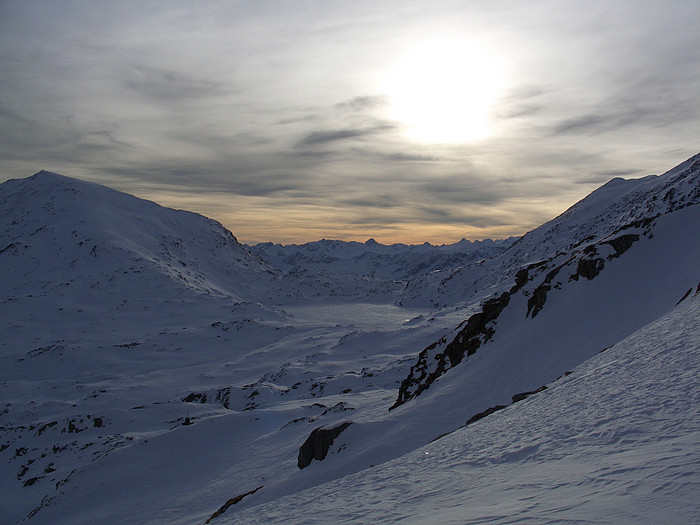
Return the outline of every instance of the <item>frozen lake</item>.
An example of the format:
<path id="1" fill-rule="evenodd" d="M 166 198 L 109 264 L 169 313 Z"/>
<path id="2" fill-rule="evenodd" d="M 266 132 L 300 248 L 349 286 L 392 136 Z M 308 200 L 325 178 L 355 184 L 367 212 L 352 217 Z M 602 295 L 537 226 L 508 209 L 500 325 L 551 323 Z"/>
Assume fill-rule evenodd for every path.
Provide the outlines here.
<path id="1" fill-rule="evenodd" d="M 284 310 L 292 314 L 298 323 L 319 324 L 334 326 L 339 325 L 355 325 L 358 329 L 371 330 L 381 329 L 383 330 L 398 329 L 406 323 L 417 323 L 431 316 L 431 312 L 426 309 L 400 307 L 388 304 L 353 303 L 355 304 L 339 304 L 315 305 L 285 306 Z M 418 319 L 419 315 L 424 317 Z"/>

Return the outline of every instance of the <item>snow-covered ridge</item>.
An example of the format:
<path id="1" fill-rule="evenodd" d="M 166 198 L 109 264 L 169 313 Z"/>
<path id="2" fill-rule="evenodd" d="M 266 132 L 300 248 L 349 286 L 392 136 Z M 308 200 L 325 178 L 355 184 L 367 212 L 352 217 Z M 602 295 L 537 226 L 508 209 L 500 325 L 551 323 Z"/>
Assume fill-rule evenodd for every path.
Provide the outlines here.
<path id="1" fill-rule="evenodd" d="M 700 279 L 692 261 L 700 260 L 700 251 L 692 239 L 700 238 L 698 207 L 700 203 L 700 156 L 696 156 L 660 177 L 653 176 L 631 181 L 615 179 L 597 190 L 552 221 L 527 234 L 504 253 L 486 262 L 502 275 L 513 275 L 513 280 L 506 289 L 498 291 L 485 301 L 450 336 L 444 336 L 424 349 L 402 383 L 394 408 L 419 395 L 441 376 L 484 347 L 484 351 L 499 343 L 500 331 L 506 331 L 505 338 L 513 338 L 514 333 L 524 332 L 518 343 L 522 350 L 527 348 L 528 333 L 536 329 L 535 317 L 552 302 L 552 296 L 580 295 L 580 300 L 595 291 L 598 281 L 592 282 L 609 267 L 623 267 L 628 263 L 629 276 L 617 275 L 611 283 L 618 300 L 628 298 L 624 313 L 610 306 L 610 301 L 590 304 L 591 312 L 581 312 L 577 304 L 559 305 L 557 328 L 569 327 L 563 339 L 547 337 L 564 348 L 559 355 L 577 355 L 576 347 L 584 351 L 597 339 L 584 333 L 576 335 L 578 323 L 599 327 L 604 321 L 600 314 L 618 317 L 621 322 L 611 328 L 615 339 L 625 335 L 623 324 L 638 327 L 666 312 L 687 288 Z M 652 288 L 656 310 L 650 315 L 646 304 L 637 304 L 638 287 L 644 287 L 648 293 Z M 670 247 L 653 258 L 653 243 L 648 243 L 660 229 Z M 638 283 L 630 280 L 631 275 L 643 273 L 636 265 L 648 265 L 644 271 L 655 283 Z M 641 261 L 627 261 L 630 251 L 639 241 L 648 247 L 638 255 Z M 512 309 L 523 308 L 522 318 L 513 322 Z M 515 264 L 515 268 L 504 269 L 503 259 Z M 534 254 L 538 255 L 534 262 L 523 265 Z M 502 313 L 511 323 L 498 320 Z M 569 310 L 571 315 L 561 315 L 564 309 Z M 491 288 L 500 281 L 493 279 Z M 677 295 L 667 295 L 670 289 Z"/>
<path id="2" fill-rule="evenodd" d="M 47 287 L 78 285 L 91 288 L 138 285 L 140 295 L 158 296 L 163 287 L 172 285 L 198 293 L 224 295 L 239 299 L 251 299 L 256 296 L 256 288 L 270 282 L 275 273 L 269 266 L 248 252 L 220 223 L 195 213 L 170 209 L 103 186 L 43 171 L 27 179 L 8 181 L 0 186 L 0 250 L 5 278 L 0 286 L 0 294 L 9 295 L 44 292 Z"/>
<path id="3" fill-rule="evenodd" d="M 512 244 L 517 238 L 495 240 L 489 239 L 474 241 L 463 239 L 457 243 L 446 245 L 433 245 L 426 243 L 419 245 L 408 245 L 402 244 L 384 245 L 370 239 L 364 243 L 333 240 L 323 240 L 297 245 L 284 245 L 269 243 L 261 243 L 250 247 L 251 251 L 277 268 L 294 271 L 302 269 L 313 269 L 342 274 L 354 274 L 401 280 L 407 280 L 432 271 L 458 268 L 500 253 Z"/>
<path id="4" fill-rule="evenodd" d="M 480 295 L 485 299 L 494 294 L 494 288 L 498 287 L 501 293 L 509 289 L 517 272 L 530 265 L 541 262 L 557 254 L 571 251 L 598 242 L 627 226 L 671 212 L 700 202 L 700 153 L 660 176 L 653 176 L 627 180 L 617 177 L 596 190 L 556 218 L 529 232 L 515 242 L 503 252 L 489 259 L 458 269 L 424 275 L 411 281 L 402 294 L 400 304 L 414 306 L 422 305 L 445 306 L 464 304 L 464 299 Z"/>

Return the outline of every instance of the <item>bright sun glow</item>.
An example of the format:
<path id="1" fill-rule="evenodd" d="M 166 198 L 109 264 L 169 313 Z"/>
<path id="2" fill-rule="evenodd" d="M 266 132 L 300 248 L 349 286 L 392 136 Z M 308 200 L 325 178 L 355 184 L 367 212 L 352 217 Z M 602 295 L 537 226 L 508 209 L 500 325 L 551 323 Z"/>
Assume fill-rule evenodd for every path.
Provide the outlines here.
<path id="1" fill-rule="evenodd" d="M 392 117 L 406 125 L 408 135 L 412 138 L 423 142 L 460 143 L 487 137 L 491 132 L 489 118 L 491 108 L 503 87 L 504 81 L 502 69 L 496 57 L 483 47 L 460 39 L 443 39 L 424 42 L 410 50 L 398 64 L 387 73 L 386 89 L 391 98 Z"/>

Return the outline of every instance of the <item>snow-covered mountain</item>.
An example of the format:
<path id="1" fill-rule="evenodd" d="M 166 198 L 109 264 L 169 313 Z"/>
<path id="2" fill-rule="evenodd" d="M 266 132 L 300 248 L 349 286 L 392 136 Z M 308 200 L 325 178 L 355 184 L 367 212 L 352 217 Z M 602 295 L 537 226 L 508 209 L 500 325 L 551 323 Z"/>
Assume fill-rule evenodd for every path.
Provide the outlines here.
<path id="1" fill-rule="evenodd" d="M 533 230 L 514 242 L 512 246 L 498 256 L 463 268 L 439 272 L 433 272 L 413 280 L 402 295 L 401 304 L 410 305 L 455 305 L 470 301 L 473 296 L 497 285 L 505 289 L 512 281 L 516 273 L 528 265 L 546 260 L 556 254 L 583 248 L 626 228 L 632 228 L 636 222 L 649 221 L 659 216 L 699 202 L 698 174 L 700 157 L 696 155 L 661 176 L 650 176 L 639 179 L 613 179 L 554 219 Z"/>
<path id="2" fill-rule="evenodd" d="M 405 285 L 378 276 L 274 268 L 245 249 L 220 224 L 195 214 L 171 210 L 98 186 L 47 173 L 0 185 L 0 269 L 6 277 L 0 286 L 0 516 L 9 523 L 131 523 L 378 522 L 542 522 L 581 521 L 689 523 L 698 520 L 699 450 L 698 311 L 700 299 L 700 155 L 696 156 L 661 176 L 628 181 L 613 180 L 557 218 L 531 232 L 499 254 L 459 268 L 423 274 Z"/>
<path id="3" fill-rule="evenodd" d="M 364 243 L 333 240 L 323 240 L 297 245 L 293 244 L 287 245 L 269 243 L 261 243 L 250 247 L 251 251 L 277 268 L 288 270 L 316 269 L 341 274 L 357 274 L 397 280 L 408 280 L 432 271 L 460 268 L 480 260 L 492 257 L 510 246 L 517 238 L 495 240 L 487 239 L 476 241 L 462 240 L 454 244 L 436 246 L 426 243 L 419 245 L 406 245 L 402 244 L 384 245 L 370 239 Z"/>
<path id="4" fill-rule="evenodd" d="M 158 297 L 172 289 L 187 289 L 197 294 L 222 295 L 238 300 L 258 297 L 260 286 L 269 283 L 275 275 L 274 270 L 246 250 L 229 231 L 215 221 L 191 212 L 174 210 L 98 185 L 42 171 L 27 179 L 7 181 L 0 188 L 0 253 L 3 257 L 4 278 L 0 287 L 0 295 L 9 296 L 29 293 L 47 295 L 62 289 L 79 289 L 75 294 L 83 300 L 86 294 L 103 296 L 113 290 L 134 287 L 123 295 L 147 297 Z"/>

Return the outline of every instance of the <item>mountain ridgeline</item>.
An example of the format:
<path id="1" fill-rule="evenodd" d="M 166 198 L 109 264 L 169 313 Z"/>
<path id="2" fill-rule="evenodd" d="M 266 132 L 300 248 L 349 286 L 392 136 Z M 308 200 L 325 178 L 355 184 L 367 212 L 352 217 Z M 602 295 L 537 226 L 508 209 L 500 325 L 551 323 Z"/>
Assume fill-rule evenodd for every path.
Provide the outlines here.
<path id="1" fill-rule="evenodd" d="M 299 245 L 284 245 L 269 243 L 261 243 L 250 247 L 251 251 L 277 268 L 288 271 L 296 271 L 312 269 L 337 273 L 346 273 L 398 280 L 409 280 L 431 271 L 453 269 L 466 266 L 475 262 L 492 257 L 509 247 L 518 238 L 513 237 L 499 240 L 486 239 L 472 242 L 464 239 L 454 244 L 436 246 L 426 243 L 419 245 L 406 245 L 402 244 L 384 245 L 370 239 L 364 243 L 332 240 L 322 240 Z"/>

